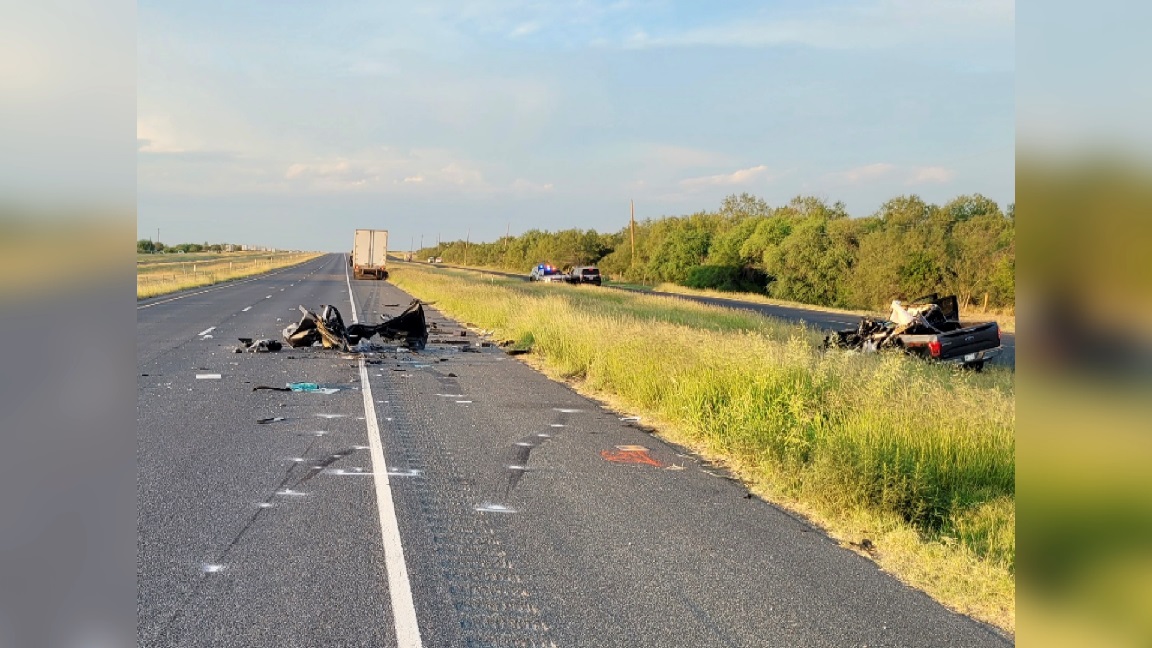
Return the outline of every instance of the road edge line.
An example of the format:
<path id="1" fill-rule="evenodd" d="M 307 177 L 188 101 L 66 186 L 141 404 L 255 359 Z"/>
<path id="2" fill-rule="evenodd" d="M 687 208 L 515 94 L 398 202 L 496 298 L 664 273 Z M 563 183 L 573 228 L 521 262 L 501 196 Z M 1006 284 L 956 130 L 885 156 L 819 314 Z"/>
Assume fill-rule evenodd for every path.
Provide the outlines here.
<path id="1" fill-rule="evenodd" d="M 358 360 L 369 446 L 385 559 L 385 568 L 392 608 L 398 648 L 423 648 L 407 569 L 383 449 L 368 372 L 363 356 Z M 345 263 L 346 280 L 352 312 L 352 322 L 359 321 L 349 274 Z"/>

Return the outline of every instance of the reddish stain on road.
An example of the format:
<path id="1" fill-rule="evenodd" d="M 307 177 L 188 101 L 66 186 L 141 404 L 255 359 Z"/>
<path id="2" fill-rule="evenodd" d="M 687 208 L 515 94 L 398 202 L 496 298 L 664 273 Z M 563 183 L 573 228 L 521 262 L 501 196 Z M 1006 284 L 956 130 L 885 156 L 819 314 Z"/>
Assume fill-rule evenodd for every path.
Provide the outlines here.
<path id="1" fill-rule="evenodd" d="M 616 446 L 616 450 L 605 450 L 600 453 L 605 460 L 620 463 L 646 464 L 656 467 L 661 467 L 664 465 L 651 457 L 648 449 L 642 446 L 632 445 L 627 445 L 623 446 Z"/>

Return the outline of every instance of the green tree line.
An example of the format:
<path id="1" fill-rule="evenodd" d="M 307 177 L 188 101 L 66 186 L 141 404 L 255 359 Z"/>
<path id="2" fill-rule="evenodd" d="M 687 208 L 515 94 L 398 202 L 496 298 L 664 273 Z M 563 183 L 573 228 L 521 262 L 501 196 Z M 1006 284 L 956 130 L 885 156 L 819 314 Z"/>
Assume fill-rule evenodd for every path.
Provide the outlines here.
<path id="1" fill-rule="evenodd" d="M 612 279 L 643 283 L 672 282 L 691 287 L 758 293 L 782 299 L 826 306 L 868 309 L 881 307 L 896 297 L 908 299 L 935 292 L 957 294 L 962 304 L 979 303 L 999 308 L 1015 306 L 1015 241 L 1014 204 L 1003 210 L 996 202 L 978 194 L 960 196 L 942 205 L 931 204 L 914 195 L 890 199 L 869 217 L 850 218 L 843 204 L 803 195 L 777 208 L 748 193 L 726 197 L 717 211 L 639 221 L 635 228 L 635 258 L 629 226 L 610 234 L 575 229 L 553 232 L 534 230 L 488 243 L 451 242 L 419 251 L 418 257 L 439 256 L 447 263 L 527 273 L 535 264 L 547 262 L 560 267 L 595 264 Z"/>
<path id="2" fill-rule="evenodd" d="M 240 245 L 221 243 L 183 243 L 170 246 L 158 241 L 154 241 L 147 239 L 139 239 L 137 242 L 137 253 L 162 253 L 183 252 L 187 253 L 204 252 L 224 252 L 229 245 L 233 245 L 234 249 L 240 249 Z"/>

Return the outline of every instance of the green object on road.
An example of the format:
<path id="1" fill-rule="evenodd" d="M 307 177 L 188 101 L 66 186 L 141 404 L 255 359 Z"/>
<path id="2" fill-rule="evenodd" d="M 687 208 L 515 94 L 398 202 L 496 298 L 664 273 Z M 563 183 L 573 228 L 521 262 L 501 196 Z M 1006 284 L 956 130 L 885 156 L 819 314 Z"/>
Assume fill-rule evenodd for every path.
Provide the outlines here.
<path id="1" fill-rule="evenodd" d="M 289 383 L 285 386 L 290 390 L 296 392 L 308 392 L 326 394 L 331 394 L 336 393 L 340 389 L 323 387 L 315 383 L 305 382 L 301 382 L 299 383 Z"/>

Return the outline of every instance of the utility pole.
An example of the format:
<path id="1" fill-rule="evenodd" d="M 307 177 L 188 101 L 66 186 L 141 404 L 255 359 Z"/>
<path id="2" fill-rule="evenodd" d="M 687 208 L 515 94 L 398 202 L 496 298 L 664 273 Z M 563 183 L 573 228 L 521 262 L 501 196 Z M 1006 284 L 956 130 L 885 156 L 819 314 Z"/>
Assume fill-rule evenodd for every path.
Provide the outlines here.
<path id="1" fill-rule="evenodd" d="M 464 253 L 464 265 L 467 266 L 468 264 L 468 253 L 470 245 L 470 227 L 467 231 L 465 252 Z"/>
<path id="2" fill-rule="evenodd" d="M 157 231 L 156 242 L 153 247 L 153 254 L 157 253 L 157 249 L 160 239 L 160 229 L 161 228 L 157 227 Z"/>
<path id="3" fill-rule="evenodd" d="M 504 242 L 504 249 L 505 255 L 508 248 L 508 244 L 510 236 L 510 221 L 509 221 L 506 228 L 506 234 Z"/>
<path id="4" fill-rule="evenodd" d="M 630 265 L 634 265 L 635 261 L 635 231 L 634 208 L 634 201 L 630 199 L 630 227 L 631 249 Z"/>

